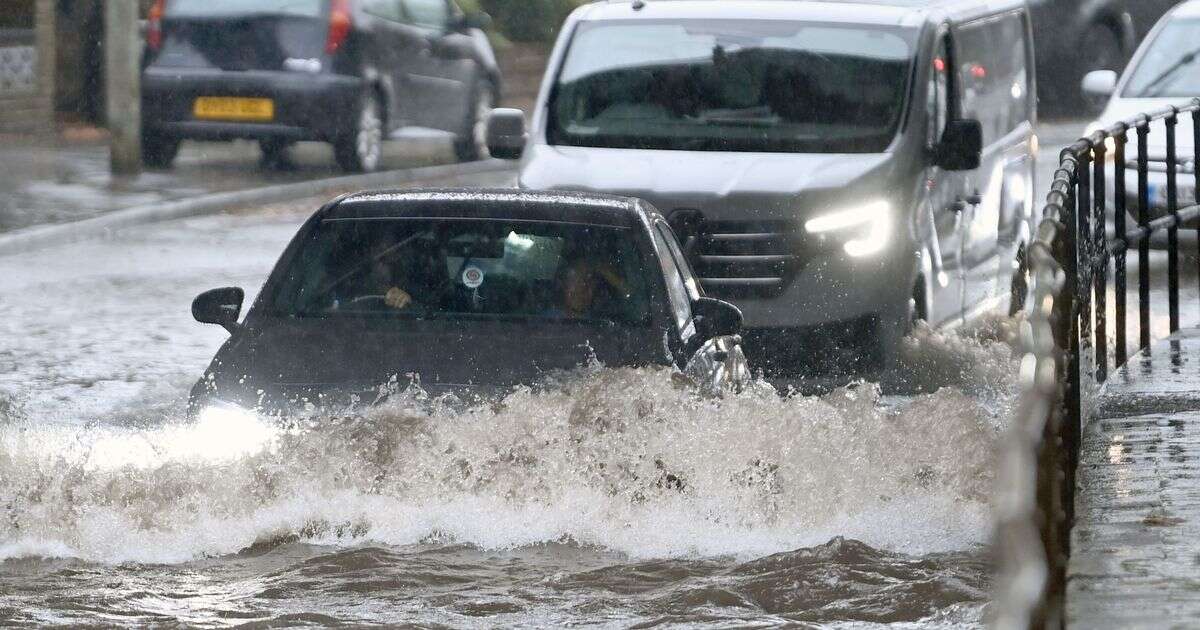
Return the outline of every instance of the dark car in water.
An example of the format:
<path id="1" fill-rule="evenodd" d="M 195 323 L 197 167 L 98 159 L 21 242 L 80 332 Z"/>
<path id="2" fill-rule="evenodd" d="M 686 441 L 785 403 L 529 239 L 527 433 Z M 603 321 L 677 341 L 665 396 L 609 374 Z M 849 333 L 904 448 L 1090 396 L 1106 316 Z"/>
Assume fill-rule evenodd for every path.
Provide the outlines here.
<path id="1" fill-rule="evenodd" d="M 741 387 L 750 377 L 738 338 L 742 315 L 734 305 L 704 296 L 666 220 L 646 202 L 629 198 L 581 193 L 530 193 L 511 190 L 434 190 L 363 193 L 341 197 L 322 207 L 300 228 L 242 322 L 238 322 L 244 293 L 240 288 L 213 289 L 196 297 L 191 310 L 198 321 L 222 325 L 232 333 L 192 392 L 190 406 L 194 413 L 214 403 L 279 412 L 303 403 L 338 408 L 378 398 L 384 384 L 403 389 L 416 382 L 427 392 L 499 393 L 515 385 L 536 383 L 543 375 L 595 362 L 607 366 L 675 366 L 707 388 Z"/>
<path id="2" fill-rule="evenodd" d="M 266 163 L 283 162 L 287 148 L 296 141 L 313 140 L 332 142 L 337 163 L 348 171 L 372 171 L 378 166 L 382 143 L 395 130 L 409 125 L 453 132 L 456 155 L 463 161 L 487 156 L 482 123 L 500 93 L 500 73 L 487 39 L 479 29 L 490 21 L 485 14 L 465 14 L 450 0 L 158 0 L 151 10 L 147 28 L 147 49 L 143 79 L 143 156 L 148 166 L 170 166 L 183 139 L 224 140 L 243 138 L 258 140 Z"/>

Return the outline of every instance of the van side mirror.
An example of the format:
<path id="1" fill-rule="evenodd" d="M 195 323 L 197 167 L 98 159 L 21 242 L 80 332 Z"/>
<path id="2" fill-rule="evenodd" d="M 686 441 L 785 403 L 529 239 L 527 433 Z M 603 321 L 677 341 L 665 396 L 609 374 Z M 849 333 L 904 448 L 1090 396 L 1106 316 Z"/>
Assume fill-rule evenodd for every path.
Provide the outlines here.
<path id="1" fill-rule="evenodd" d="M 741 331 L 743 320 L 742 312 L 735 305 L 718 299 L 707 297 L 701 297 L 692 304 L 693 315 L 700 338 L 706 339 L 715 337 L 736 335 Z"/>
<path id="2" fill-rule="evenodd" d="M 943 134 L 942 139 L 935 152 L 935 164 L 946 170 L 971 170 L 980 167 L 983 146 L 982 135 L 982 127 L 980 121 L 969 119 L 950 120 Z"/>
<path id="3" fill-rule="evenodd" d="M 244 291 L 237 287 L 224 287 L 210 290 L 202 293 L 194 299 L 191 308 L 194 319 L 199 322 L 220 325 L 232 334 L 237 328 L 237 324 L 244 298 Z"/>
<path id="4" fill-rule="evenodd" d="M 487 123 L 486 138 L 489 151 L 492 157 L 512 160 L 519 159 L 523 152 L 528 135 L 527 133 L 524 113 L 520 109 L 506 108 L 498 108 L 491 111 Z"/>
<path id="5" fill-rule="evenodd" d="M 1118 80 L 1118 76 L 1116 72 L 1112 70 L 1095 70 L 1087 73 L 1083 78 L 1081 84 L 1081 88 L 1085 95 L 1096 98 L 1105 98 L 1109 97 L 1114 93 Z"/>

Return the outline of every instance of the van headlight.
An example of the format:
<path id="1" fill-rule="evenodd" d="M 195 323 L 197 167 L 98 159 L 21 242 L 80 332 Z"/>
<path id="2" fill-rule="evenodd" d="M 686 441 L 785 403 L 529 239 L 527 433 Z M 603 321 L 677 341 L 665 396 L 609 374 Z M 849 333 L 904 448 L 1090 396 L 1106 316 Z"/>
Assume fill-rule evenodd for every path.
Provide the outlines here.
<path id="1" fill-rule="evenodd" d="M 884 200 L 877 200 L 871 202 L 821 215 L 808 220 L 804 224 L 805 231 L 810 234 L 829 234 L 846 233 L 846 239 L 843 244 L 844 252 L 853 257 L 861 257 L 875 254 L 883 250 L 890 241 L 893 221 L 890 203 Z"/>

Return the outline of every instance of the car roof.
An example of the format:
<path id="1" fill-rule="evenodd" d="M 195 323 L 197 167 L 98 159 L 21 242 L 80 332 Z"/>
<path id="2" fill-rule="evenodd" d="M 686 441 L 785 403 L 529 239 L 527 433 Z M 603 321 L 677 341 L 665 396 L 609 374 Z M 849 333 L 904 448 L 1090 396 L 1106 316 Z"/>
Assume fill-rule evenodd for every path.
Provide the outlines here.
<path id="1" fill-rule="evenodd" d="M 906 26 L 920 25 L 931 18 L 969 19 L 974 16 L 995 13 L 1026 6 L 1025 0 L 738 0 L 600 0 L 584 7 L 579 15 L 581 20 L 662 19 L 710 18 L 715 19 L 778 19 Z"/>
<path id="2" fill-rule="evenodd" d="M 526 191 L 508 188 L 438 188 L 422 189 L 365 191 L 344 196 L 324 208 L 320 218 L 331 220 L 404 218 L 420 217 L 510 219 L 580 223 L 629 227 L 639 223 L 659 213 L 645 203 L 632 198 L 598 193 L 561 191 Z"/>
<path id="3" fill-rule="evenodd" d="M 1200 0 L 1190 0 L 1177 5 L 1171 13 L 1171 17 L 1176 17 L 1191 18 L 1200 16 Z"/>

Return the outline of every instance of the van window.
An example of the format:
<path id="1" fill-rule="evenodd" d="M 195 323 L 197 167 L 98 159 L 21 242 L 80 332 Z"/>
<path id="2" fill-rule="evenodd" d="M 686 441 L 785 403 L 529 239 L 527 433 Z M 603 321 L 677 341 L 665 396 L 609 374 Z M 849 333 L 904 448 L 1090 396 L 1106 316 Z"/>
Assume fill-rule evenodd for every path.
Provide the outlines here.
<path id="1" fill-rule="evenodd" d="M 362 5 L 364 11 L 370 14 L 387 20 L 396 21 L 401 21 L 402 15 L 400 4 L 400 0 L 366 0 Z"/>
<path id="2" fill-rule="evenodd" d="M 928 123 L 927 142 L 929 146 L 936 146 L 939 142 L 948 122 L 949 110 L 948 87 L 948 59 L 946 41 L 945 37 L 939 37 L 933 56 L 930 60 L 929 79 L 927 90 L 927 106 L 926 111 Z"/>
<path id="3" fill-rule="evenodd" d="M 323 15 L 327 0 L 173 0 L 166 3 L 166 15 L 174 17 L 203 17 L 223 15 L 256 14 L 268 13 L 317 17 Z"/>
<path id="4" fill-rule="evenodd" d="M 443 29 L 447 26 L 449 19 L 449 9 L 445 0 L 404 0 L 405 8 L 409 18 L 413 24 L 431 29 Z"/>
<path id="5" fill-rule="evenodd" d="M 648 20 L 581 23 L 577 28 L 556 82 L 547 131 L 551 144 L 625 148 L 728 151 L 883 152 L 894 136 L 904 108 L 916 29 L 771 20 L 688 20 Z"/>
<path id="6" fill-rule="evenodd" d="M 978 119 L 982 125 L 985 143 L 994 142 L 1030 119 L 1029 67 L 1025 37 L 1026 31 L 1022 14 L 1011 13 L 962 26 L 955 34 L 955 49 L 957 64 L 957 74 L 963 117 Z"/>

